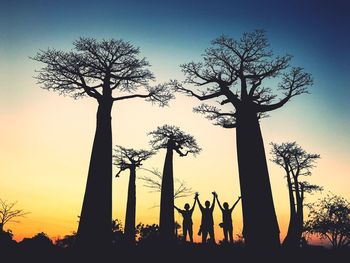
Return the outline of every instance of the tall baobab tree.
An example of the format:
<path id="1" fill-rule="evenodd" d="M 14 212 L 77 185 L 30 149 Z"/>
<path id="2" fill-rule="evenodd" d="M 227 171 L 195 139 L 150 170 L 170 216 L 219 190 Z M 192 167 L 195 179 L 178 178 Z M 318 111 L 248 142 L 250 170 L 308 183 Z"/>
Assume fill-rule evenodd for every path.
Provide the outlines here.
<path id="1" fill-rule="evenodd" d="M 174 151 L 181 157 L 187 156 L 189 152 L 195 155 L 199 153 L 201 150 L 197 144 L 194 137 L 185 133 L 175 126 L 164 125 L 149 133 L 152 137 L 150 143 L 154 150 L 166 149 L 166 154 L 163 172 L 161 188 L 160 215 L 160 236 L 163 241 L 168 242 L 172 242 L 174 239 L 174 188 L 173 163 L 173 155 Z"/>
<path id="2" fill-rule="evenodd" d="M 140 167 L 144 161 L 151 157 L 156 152 L 144 150 L 138 150 L 125 148 L 121 146 L 117 146 L 115 150 L 114 159 L 114 163 L 119 169 L 117 175 L 118 178 L 120 173 L 126 170 L 130 171 L 129 183 L 128 188 L 128 193 L 126 213 L 125 220 L 125 227 L 124 234 L 126 242 L 130 244 L 135 244 L 135 231 L 136 209 L 136 169 Z"/>
<path id="3" fill-rule="evenodd" d="M 272 155 L 272 161 L 284 169 L 286 175 L 290 204 L 290 219 L 287 234 L 283 242 L 283 246 L 291 248 L 295 248 L 299 246 L 303 231 L 304 213 L 304 205 L 305 193 L 311 193 L 315 191 L 321 191 L 322 187 L 310 184 L 305 181 L 300 181 L 300 176 L 311 176 L 311 170 L 315 165 L 316 160 L 320 158 L 320 154 L 309 154 L 304 150 L 295 142 L 288 142 L 280 144 L 271 143 L 272 147 L 271 153 Z"/>
<path id="4" fill-rule="evenodd" d="M 176 90 L 203 101 L 216 100 L 217 105 L 202 104 L 194 109 L 195 112 L 205 114 L 208 119 L 213 120 L 215 125 L 219 125 L 225 128 L 236 128 L 236 138 L 239 174 L 242 202 L 245 242 L 247 247 L 272 249 L 280 246 L 279 235 L 279 229 L 274 206 L 269 177 L 262 135 L 258 119 L 268 112 L 278 109 L 287 103 L 291 98 L 307 92 L 307 87 L 313 83 L 310 74 L 303 72 L 302 68 L 290 68 L 291 55 L 274 56 L 264 31 L 258 30 L 250 33 L 246 33 L 238 40 L 226 36 L 222 36 L 212 41 L 212 47 L 206 49 L 203 55 L 203 62 L 192 62 L 181 65 L 182 70 L 186 77 L 183 83 L 173 81 Z M 280 90 L 281 96 L 273 92 L 273 86 Z"/>
<path id="5" fill-rule="evenodd" d="M 0 232 L 3 232 L 5 224 L 11 221 L 15 222 L 19 222 L 15 219 L 22 217 L 23 217 L 29 213 L 30 212 L 25 212 L 24 210 L 20 209 L 15 209 L 17 202 L 9 202 L 5 200 L 0 199 Z"/>
<path id="6" fill-rule="evenodd" d="M 139 57 L 139 49 L 128 42 L 113 39 L 100 41 L 90 38 L 81 38 L 74 42 L 74 49 L 68 52 L 51 49 L 44 51 L 39 51 L 33 59 L 46 65 L 38 71 L 36 78 L 44 89 L 55 91 L 63 95 L 71 95 L 74 99 L 87 96 L 96 100 L 98 106 L 96 120 L 96 130 L 92 150 L 86 187 L 77 234 L 77 247 L 87 247 L 91 246 L 103 248 L 111 245 L 112 199 L 112 145 L 111 112 L 113 104 L 135 98 L 141 98 L 164 107 L 172 96 L 166 85 L 149 86 L 149 81 L 154 79 L 147 60 Z M 140 94 L 136 93 L 139 89 L 143 89 Z"/>

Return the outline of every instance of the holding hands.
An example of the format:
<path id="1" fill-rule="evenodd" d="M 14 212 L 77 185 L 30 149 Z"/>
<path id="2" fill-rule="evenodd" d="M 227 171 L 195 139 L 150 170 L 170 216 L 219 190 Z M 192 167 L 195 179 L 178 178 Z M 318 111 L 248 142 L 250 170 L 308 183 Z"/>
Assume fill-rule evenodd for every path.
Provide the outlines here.
<path id="1" fill-rule="evenodd" d="M 195 196 L 194 199 L 198 199 L 199 193 L 197 192 L 195 192 Z"/>

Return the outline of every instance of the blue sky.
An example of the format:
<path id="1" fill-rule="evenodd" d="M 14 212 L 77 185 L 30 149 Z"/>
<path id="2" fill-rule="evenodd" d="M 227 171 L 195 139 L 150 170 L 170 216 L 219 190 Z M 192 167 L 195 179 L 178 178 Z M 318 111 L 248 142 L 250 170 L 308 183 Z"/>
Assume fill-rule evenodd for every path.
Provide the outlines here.
<path id="1" fill-rule="evenodd" d="M 277 54 L 289 53 L 294 55 L 293 65 L 301 66 L 314 75 L 315 84 L 312 90 L 314 101 L 318 101 L 317 107 L 321 107 L 327 115 L 328 111 L 348 132 L 350 125 L 348 116 L 350 91 L 349 87 L 350 79 L 350 53 L 348 49 L 350 42 L 349 26 L 350 22 L 350 2 L 344 0 L 322 1 L 312 0 L 296 1 L 169 1 L 65 1 L 14 1 L 4 0 L 0 10 L 0 31 L 1 39 L 0 48 L 1 68 L 5 67 L 2 76 L 8 82 L 17 75 L 18 70 L 33 70 L 32 63 L 27 59 L 40 49 L 45 49 L 50 46 L 60 49 L 70 49 L 72 41 L 81 36 L 89 36 L 99 38 L 122 38 L 130 41 L 141 47 L 142 54 L 148 58 L 158 79 L 165 81 L 170 78 L 182 78 L 178 65 L 193 60 L 198 60 L 200 55 L 213 38 L 223 34 L 239 38 L 242 32 L 262 29 L 266 30 L 272 47 Z M 7 100 L 13 93 L 18 94 L 17 88 L 4 87 L 7 93 L 1 96 Z M 325 120 L 331 117 L 325 115 Z"/>
<path id="2" fill-rule="evenodd" d="M 0 14 L 1 52 L 5 57 L 17 54 L 21 55 L 28 51 L 27 57 L 31 55 L 31 51 L 52 46 L 68 45 L 79 36 L 108 37 L 122 38 L 134 42 L 143 49 L 157 50 L 165 47 L 180 50 L 197 55 L 208 45 L 210 40 L 223 33 L 229 35 L 238 36 L 243 32 L 261 28 L 266 30 L 274 50 L 294 54 L 297 62 L 306 67 L 310 64 L 314 66 L 313 71 L 332 76 L 336 74 L 338 78 L 348 78 L 350 53 L 347 49 L 350 43 L 350 36 L 348 32 L 350 4 L 347 0 L 323 1 L 312 0 L 300 1 L 183 1 L 78 1 L 14 1 L 6 0 L 2 1 Z"/>

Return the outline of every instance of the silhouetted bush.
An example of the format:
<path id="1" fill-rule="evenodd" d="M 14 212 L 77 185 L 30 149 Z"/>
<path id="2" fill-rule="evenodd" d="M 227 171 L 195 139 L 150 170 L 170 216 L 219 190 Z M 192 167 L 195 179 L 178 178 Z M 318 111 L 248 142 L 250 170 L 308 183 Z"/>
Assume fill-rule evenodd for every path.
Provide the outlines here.
<path id="1" fill-rule="evenodd" d="M 141 223 L 140 223 L 136 226 L 136 230 L 137 240 L 139 245 L 146 245 L 153 244 L 159 242 L 159 226 L 156 224 L 149 225 L 145 225 Z"/>
<path id="2" fill-rule="evenodd" d="M 37 234 L 31 238 L 25 238 L 20 242 L 20 246 L 25 249 L 32 250 L 47 250 L 47 251 L 53 248 L 54 246 L 52 240 L 43 232 Z"/>
<path id="3" fill-rule="evenodd" d="M 76 232 L 74 232 L 70 235 L 65 235 L 64 238 L 60 239 L 57 239 L 55 243 L 56 245 L 57 246 L 63 248 L 72 248 L 76 239 Z"/>

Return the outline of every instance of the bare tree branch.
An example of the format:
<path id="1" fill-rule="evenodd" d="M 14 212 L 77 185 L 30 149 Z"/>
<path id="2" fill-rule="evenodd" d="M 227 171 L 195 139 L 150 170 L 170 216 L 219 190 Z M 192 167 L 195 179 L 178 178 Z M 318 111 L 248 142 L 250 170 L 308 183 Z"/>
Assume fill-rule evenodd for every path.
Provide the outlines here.
<path id="1" fill-rule="evenodd" d="M 10 221 L 18 223 L 20 221 L 15 220 L 16 218 L 25 217 L 30 212 L 26 212 L 20 209 L 15 209 L 17 202 L 8 202 L 5 200 L 0 199 L 0 231 L 2 231 L 6 223 L 10 222 Z"/>
<path id="2" fill-rule="evenodd" d="M 161 192 L 161 188 L 162 176 L 161 172 L 157 169 L 153 168 L 153 169 L 140 168 L 143 170 L 150 172 L 153 176 L 143 176 L 137 177 L 144 182 L 144 186 L 151 189 L 152 192 Z M 185 197 L 189 196 L 193 194 L 193 191 L 191 187 L 189 187 L 185 181 L 177 179 L 175 179 L 175 184 L 174 199 L 182 198 Z"/>
<path id="3" fill-rule="evenodd" d="M 120 169 L 116 175 L 117 178 L 121 172 L 125 170 L 134 168 L 134 169 L 138 168 L 142 166 L 142 162 L 146 160 L 156 153 L 154 151 L 140 150 L 136 150 L 131 148 L 127 148 L 120 146 L 116 146 L 115 150 L 115 154 L 113 154 L 113 158 L 114 160 L 113 164 L 117 166 Z"/>
<path id="4" fill-rule="evenodd" d="M 285 92 L 284 93 L 285 97 L 277 103 L 272 104 L 268 105 L 258 105 L 258 111 L 263 112 L 271 111 L 277 109 L 281 107 L 293 97 L 304 93 L 308 93 L 307 89 L 313 82 L 311 75 L 308 73 L 304 73 L 301 68 L 293 68 L 289 74 L 284 74 L 282 81 L 279 85 L 279 89 Z"/>
<path id="5" fill-rule="evenodd" d="M 235 112 L 222 112 L 222 110 L 217 107 L 208 105 L 206 104 L 201 104 L 200 106 L 193 108 L 194 112 L 199 113 L 205 114 L 207 119 L 212 120 L 214 121 L 214 125 L 218 125 L 223 127 L 226 128 L 235 128 L 236 126 L 236 116 Z"/>

